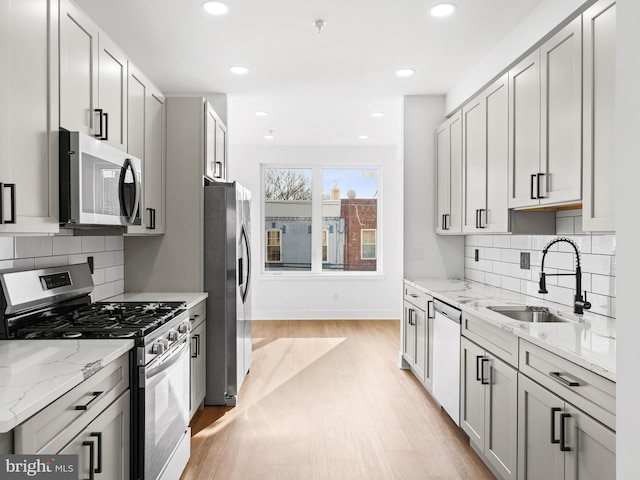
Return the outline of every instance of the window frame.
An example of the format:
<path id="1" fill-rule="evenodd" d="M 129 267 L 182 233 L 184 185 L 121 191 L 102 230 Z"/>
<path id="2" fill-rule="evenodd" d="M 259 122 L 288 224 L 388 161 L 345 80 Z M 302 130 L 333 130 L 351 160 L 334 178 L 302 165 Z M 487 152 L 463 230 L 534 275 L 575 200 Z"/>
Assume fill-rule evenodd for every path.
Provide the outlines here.
<path id="1" fill-rule="evenodd" d="M 311 269 L 303 271 L 287 270 L 272 270 L 267 268 L 267 264 L 280 263 L 282 262 L 267 262 L 267 235 L 261 237 L 265 244 L 261 251 L 263 256 L 260 263 L 260 276 L 266 279 L 281 280 L 289 280 L 293 277 L 306 279 L 331 280 L 356 276 L 371 279 L 384 276 L 382 256 L 383 196 L 383 165 L 379 163 L 352 163 L 326 164 L 314 162 L 309 164 L 303 161 L 294 163 L 283 163 L 277 162 L 260 164 L 260 203 L 261 207 L 260 220 L 261 231 L 274 230 L 266 228 L 267 224 L 265 216 L 266 209 L 265 188 L 265 173 L 267 169 L 311 169 L 312 199 L 312 246 Z M 376 270 L 346 270 L 340 271 L 323 269 L 322 243 L 323 221 L 323 184 L 322 179 L 324 169 L 344 169 L 375 170 L 377 192 L 375 196 L 377 213 L 376 229 L 369 229 L 376 231 L 375 257 L 376 265 Z M 282 260 L 282 236 L 280 248 Z M 328 258 L 328 243 L 327 245 L 327 260 Z"/>
<path id="2" fill-rule="evenodd" d="M 278 228 L 270 228 L 265 230 L 265 263 L 282 263 L 282 230 Z M 279 241 L 277 246 L 279 254 L 279 260 L 269 260 L 269 246 L 274 247 L 274 245 L 269 245 L 269 234 L 273 232 L 277 232 Z"/>
<path id="3" fill-rule="evenodd" d="M 361 229 L 360 232 L 361 236 L 360 241 L 360 256 L 361 260 L 377 260 L 377 228 L 375 229 Z M 373 245 L 374 247 L 373 252 L 374 250 L 374 257 L 364 257 L 364 247 L 365 245 L 369 246 Z M 367 243 L 365 244 L 364 240 L 364 236 L 365 232 L 374 232 L 374 243 Z"/>

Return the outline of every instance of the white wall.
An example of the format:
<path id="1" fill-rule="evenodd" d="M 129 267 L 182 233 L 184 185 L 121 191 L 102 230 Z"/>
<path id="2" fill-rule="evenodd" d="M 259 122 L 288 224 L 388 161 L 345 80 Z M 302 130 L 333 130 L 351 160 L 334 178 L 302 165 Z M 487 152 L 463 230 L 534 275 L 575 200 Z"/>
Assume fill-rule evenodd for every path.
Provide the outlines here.
<path id="1" fill-rule="evenodd" d="M 450 114 L 498 75 L 565 19 L 581 8 L 584 4 L 593 3 L 594 0 L 545 0 L 523 21 L 507 36 L 476 66 L 455 86 L 446 95 L 446 114 Z"/>
<path id="2" fill-rule="evenodd" d="M 640 130 L 638 115 L 640 108 L 640 90 L 637 85 L 640 74 L 638 59 L 640 5 L 639 0 L 617 0 L 616 107 L 616 172 L 617 192 L 616 223 L 618 244 L 617 251 L 617 406 L 617 479 L 623 480 L 640 478 L 640 464 L 638 460 L 640 449 L 640 410 L 637 405 L 640 394 L 640 361 L 638 355 L 638 344 L 640 337 L 639 304 L 638 305 L 640 261 L 638 253 L 640 191 L 638 184 L 640 180 L 640 161 L 638 157 L 638 134 Z"/>
<path id="3" fill-rule="evenodd" d="M 403 129 L 404 185 L 404 278 L 462 278 L 464 274 L 464 236 L 444 236 L 436 235 L 434 230 L 435 222 L 435 128 L 444 121 L 444 96 L 417 95 L 404 97 Z"/>
<path id="4" fill-rule="evenodd" d="M 403 230 L 402 160 L 396 147 L 381 147 L 245 146 L 231 144 L 229 148 L 230 168 L 230 177 L 247 187 L 252 192 L 251 221 L 252 261 L 255 266 L 253 278 L 252 301 L 253 319 L 379 319 L 383 318 L 398 319 L 401 315 L 401 294 Z M 382 226 L 382 276 L 363 275 L 350 277 L 337 275 L 316 276 L 299 274 L 295 277 L 262 273 L 263 234 L 261 230 L 262 206 L 260 198 L 261 164 L 295 165 L 366 164 L 377 164 L 382 166 L 381 220 Z"/>

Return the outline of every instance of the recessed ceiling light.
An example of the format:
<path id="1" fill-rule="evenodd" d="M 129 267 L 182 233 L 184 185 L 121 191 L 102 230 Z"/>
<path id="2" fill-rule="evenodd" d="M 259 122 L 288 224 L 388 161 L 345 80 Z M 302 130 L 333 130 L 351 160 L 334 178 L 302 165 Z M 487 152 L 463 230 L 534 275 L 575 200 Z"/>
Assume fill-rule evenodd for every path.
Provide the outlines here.
<path id="1" fill-rule="evenodd" d="M 242 75 L 248 73 L 248 68 L 241 66 L 233 66 L 228 69 L 233 73 L 238 75 Z"/>
<path id="2" fill-rule="evenodd" d="M 370 115 L 374 118 L 380 118 L 384 116 L 384 113 L 382 112 L 375 112 Z"/>
<path id="3" fill-rule="evenodd" d="M 453 13 L 456 9 L 456 5 L 449 3 L 443 3 L 433 6 L 430 10 L 431 15 L 435 17 L 444 17 L 449 15 Z"/>
<path id="4" fill-rule="evenodd" d="M 402 77 L 407 77 L 413 75 L 415 72 L 415 70 L 408 68 L 404 68 L 406 69 L 402 69 L 398 70 L 395 72 L 397 76 Z"/>
<path id="5" fill-rule="evenodd" d="M 273 140 L 275 138 L 272 130 L 269 130 L 265 136 L 264 134 L 264 138 L 268 140 Z"/>
<path id="6" fill-rule="evenodd" d="M 202 8 L 208 13 L 212 15 L 223 15 L 227 13 L 229 9 L 228 5 L 222 1 L 214 0 L 209 0 L 202 3 Z"/>
<path id="7" fill-rule="evenodd" d="M 255 115 L 261 117 L 267 116 L 268 114 L 268 112 L 262 111 L 259 111 L 255 112 Z"/>
<path id="8" fill-rule="evenodd" d="M 367 140 L 369 137 L 366 135 L 361 135 L 357 138 L 360 140 Z"/>

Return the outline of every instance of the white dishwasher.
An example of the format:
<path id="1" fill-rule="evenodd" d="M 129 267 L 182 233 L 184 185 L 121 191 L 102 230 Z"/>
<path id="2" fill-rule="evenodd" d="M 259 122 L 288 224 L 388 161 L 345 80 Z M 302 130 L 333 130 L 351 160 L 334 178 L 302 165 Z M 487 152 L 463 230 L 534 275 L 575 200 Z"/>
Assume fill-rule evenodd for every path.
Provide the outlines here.
<path id="1" fill-rule="evenodd" d="M 434 322 L 433 357 L 433 395 L 458 426 L 459 424 L 460 402 L 460 351 L 461 311 L 434 298 L 435 317 Z"/>

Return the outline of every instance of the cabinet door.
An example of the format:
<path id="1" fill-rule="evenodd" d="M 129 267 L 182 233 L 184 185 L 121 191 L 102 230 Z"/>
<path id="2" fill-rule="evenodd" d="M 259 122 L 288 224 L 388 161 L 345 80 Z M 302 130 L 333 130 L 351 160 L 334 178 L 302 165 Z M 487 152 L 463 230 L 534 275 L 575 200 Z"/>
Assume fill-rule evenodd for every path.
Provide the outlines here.
<path id="1" fill-rule="evenodd" d="M 509 178 L 508 174 L 509 158 L 509 135 L 508 76 L 505 74 L 483 92 L 484 108 L 486 115 L 486 188 L 486 212 L 480 216 L 480 223 L 483 232 L 504 233 L 509 232 L 508 192 Z"/>
<path id="2" fill-rule="evenodd" d="M 487 371 L 487 380 L 485 404 L 486 409 L 485 416 L 485 454 L 489 461 L 505 480 L 515 480 L 517 472 L 517 410 L 518 378 L 516 370 L 493 355 L 487 354 L 489 359 Z"/>
<path id="3" fill-rule="evenodd" d="M 100 32 L 99 39 L 98 69 L 98 101 L 99 107 L 102 111 L 102 139 L 111 145 L 124 151 L 127 149 L 127 58 L 119 48 L 104 34 Z"/>
<path id="4" fill-rule="evenodd" d="M 58 41 L 57 0 L 4 0 L 0 6 L 0 60 L 3 69 L 0 75 L 0 98 L 2 105 L 0 116 L 0 201 L 2 208 L 0 215 L 0 234 L 39 233 L 58 233 L 58 78 L 57 59 Z"/>
<path id="5" fill-rule="evenodd" d="M 424 310 L 418 308 L 414 308 L 413 319 L 415 326 L 416 343 L 414 373 L 423 383 L 425 380 L 425 374 L 427 366 L 427 359 L 428 325 L 427 316 Z"/>
<path id="6" fill-rule="evenodd" d="M 412 368 L 415 365 L 416 351 L 416 328 L 415 323 L 416 307 L 406 301 L 404 304 L 404 316 L 403 320 L 404 324 L 403 353 L 405 359 Z"/>
<path id="7" fill-rule="evenodd" d="M 217 160 L 216 156 L 217 150 L 216 146 L 217 130 L 216 124 L 218 120 L 217 116 L 211 105 L 207 102 L 206 107 L 205 130 L 206 128 L 205 147 L 205 175 L 211 179 L 220 179 L 221 175 L 219 170 L 220 166 L 216 164 Z"/>
<path id="8" fill-rule="evenodd" d="M 597 3 L 583 14 L 584 58 L 583 86 L 584 90 L 583 123 L 583 231 L 615 231 L 615 161 L 614 157 L 615 129 L 615 56 L 616 34 L 616 6 L 614 0 L 604 0 Z"/>
<path id="9" fill-rule="evenodd" d="M 564 478 L 564 454 L 560 451 L 559 444 L 550 441 L 559 439 L 559 425 L 560 417 L 564 404 L 563 400 L 523 375 L 519 373 L 518 378 L 518 480 L 559 480 Z M 601 477 L 605 478 L 616 478 L 614 477 Z"/>
<path id="10" fill-rule="evenodd" d="M 146 105 L 145 164 L 149 167 L 145 169 L 146 199 L 146 206 L 153 209 L 153 223 L 151 233 L 161 234 L 165 232 L 165 210 L 166 168 L 165 145 L 165 97 L 156 87 L 150 84 L 148 90 Z"/>
<path id="11" fill-rule="evenodd" d="M 581 149 L 582 121 L 582 20 L 579 16 L 540 47 L 541 69 L 541 153 L 541 161 L 540 172 L 545 174 L 541 185 L 540 204 L 546 204 L 575 201 L 581 201 L 581 182 L 582 154 Z"/>
<path id="12" fill-rule="evenodd" d="M 509 160 L 510 167 L 509 176 L 509 208 L 523 207 L 538 204 L 537 195 L 537 174 L 539 173 L 540 155 L 540 51 L 536 50 L 509 71 L 510 142 L 509 147 L 510 151 Z"/>
<path id="13" fill-rule="evenodd" d="M 79 435 L 66 446 L 59 454 L 73 454 L 78 455 L 78 470 L 79 478 L 91 478 L 109 480 L 121 479 L 126 480 L 130 477 L 130 395 L 128 390 L 106 409 Z"/>
<path id="14" fill-rule="evenodd" d="M 206 364 L 206 322 L 203 322 L 191 332 L 191 358 L 190 411 L 190 419 L 194 414 L 203 400 L 206 392 L 206 374 L 205 370 Z"/>
<path id="15" fill-rule="evenodd" d="M 457 112 L 439 128 L 436 131 L 436 196 L 437 200 L 436 213 L 436 233 L 458 234 L 462 233 L 462 118 L 460 112 Z"/>
<path id="16" fill-rule="evenodd" d="M 616 437 L 614 432 L 610 430 L 581 411 L 576 409 L 567 403 L 564 410 L 569 416 L 566 420 L 566 446 L 570 449 L 566 452 L 565 463 L 565 480 L 593 480 L 616 479 Z"/>
<path id="17" fill-rule="evenodd" d="M 220 176 L 221 180 L 227 180 L 227 133 L 226 126 L 220 120 L 216 122 L 216 138 L 215 142 L 216 158 L 216 162 L 218 170 L 217 172 Z"/>
<path id="18" fill-rule="evenodd" d="M 461 336 L 461 368 L 460 403 L 460 426 L 469 435 L 470 439 L 480 450 L 484 450 L 485 438 L 485 386 L 482 382 L 483 377 L 486 381 L 487 375 L 486 368 L 482 360 L 486 359 L 484 350 L 465 338 Z"/>
<path id="19" fill-rule="evenodd" d="M 481 213 L 486 213 L 486 198 L 487 194 L 486 187 L 487 180 L 486 155 L 486 119 L 483 96 L 479 95 L 462 109 L 463 123 L 463 202 L 462 219 L 464 232 L 472 232 L 481 231 L 479 222 Z"/>
<path id="20" fill-rule="evenodd" d="M 98 71 L 98 29 L 93 22 L 68 0 L 61 0 L 60 7 L 60 54 L 59 58 L 60 78 L 60 127 L 73 131 L 79 131 L 90 135 L 94 134 L 94 125 L 96 118 L 94 110 L 98 107 L 98 90 L 96 82 Z"/>

